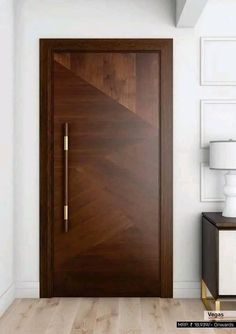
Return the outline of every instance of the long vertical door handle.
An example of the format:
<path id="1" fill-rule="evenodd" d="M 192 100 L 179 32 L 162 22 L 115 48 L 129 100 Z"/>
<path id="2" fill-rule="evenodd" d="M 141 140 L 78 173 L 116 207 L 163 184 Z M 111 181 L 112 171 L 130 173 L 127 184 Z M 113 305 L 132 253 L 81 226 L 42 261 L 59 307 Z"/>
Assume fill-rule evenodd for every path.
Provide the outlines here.
<path id="1" fill-rule="evenodd" d="M 68 133 L 69 127 L 68 123 L 65 123 L 64 126 L 64 231 L 67 232 L 68 232 L 69 228 L 69 224 L 68 217 L 69 213 L 68 192 L 68 181 L 69 176 L 68 169 L 68 158 L 69 140 Z"/>

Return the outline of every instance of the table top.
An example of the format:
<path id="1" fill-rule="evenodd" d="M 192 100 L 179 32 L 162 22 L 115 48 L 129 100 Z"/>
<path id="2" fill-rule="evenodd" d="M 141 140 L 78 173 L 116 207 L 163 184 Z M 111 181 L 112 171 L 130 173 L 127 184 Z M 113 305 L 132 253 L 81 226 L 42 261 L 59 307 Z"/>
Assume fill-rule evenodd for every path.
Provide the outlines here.
<path id="1" fill-rule="evenodd" d="M 203 212 L 202 215 L 204 217 L 219 229 L 235 229 L 236 231 L 236 216 L 235 218 L 229 217 L 224 217 L 222 216 L 222 212 Z"/>

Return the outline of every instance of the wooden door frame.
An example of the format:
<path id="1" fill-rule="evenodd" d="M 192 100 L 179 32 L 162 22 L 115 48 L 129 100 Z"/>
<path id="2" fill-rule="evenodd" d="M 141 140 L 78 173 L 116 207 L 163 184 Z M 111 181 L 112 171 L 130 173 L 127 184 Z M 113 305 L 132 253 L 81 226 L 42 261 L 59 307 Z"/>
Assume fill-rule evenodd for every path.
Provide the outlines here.
<path id="1" fill-rule="evenodd" d="M 171 298 L 173 294 L 173 200 L 173 93 L 173 39 L 40 39 L 40 297 L 52 297 L 53 293 L 52 288 L 52 279 L 53 253 L 52 251 L 53 241 L 53 143 L 52 77 L 53 52 L 103 52 L 159 52 L 161 61 L 160 124 L 160 239 L 160 251 L 161 297 Z"/>

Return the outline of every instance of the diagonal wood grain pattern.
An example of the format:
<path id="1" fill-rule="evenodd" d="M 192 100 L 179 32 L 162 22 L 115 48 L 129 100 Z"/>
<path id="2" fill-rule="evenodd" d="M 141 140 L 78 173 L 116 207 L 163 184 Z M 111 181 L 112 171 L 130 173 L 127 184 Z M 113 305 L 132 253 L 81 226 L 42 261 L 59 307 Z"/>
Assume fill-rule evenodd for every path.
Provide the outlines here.
<path id="1" fill-rule="evenodd" d="M 158 116 L 160 96 L 160 58 L 158 53 L 79 53 L 55 53 L 54 58 L 57 62 L 75 73 L 81 78 L 130 110 L 136 113 L 142 117 L 154 127 L 158 127 Z"/>
<path id="2" fill-rule="evenodd" d="M 54 296 L 160 296 L 160 280 L 159 207 L 159 140 L 160 135 L 159 130 L 159 53 L 146 54 L 124 53 L 55 53 L 54 70 L 54 221 Z M 65 122 L 69 122 L 69 233 L 65 234 L 63 228 L 63 137 L 62 127 Z"/>
<path id="3" fill-rule="evenodd" d="M 235 329 L 176 329 L 176 321 L 202 321 L 204 308 L 201 300 L 183 299 L 185 300 L 149 298 L 54 298 L 52 299 L 22 299 L 15 300 L 11 307 L 7 311 L 0 320 L 0 333 L 15 334 L 166 334 L 173 334 L 178 333 L 193 334 L 198 333 L 215 334 L 219 333 L 224 334 L 231 333 L 235 333 Z M 235 302 L 227 302 L 223 305 L 224 310 L 235 310 Z"/>

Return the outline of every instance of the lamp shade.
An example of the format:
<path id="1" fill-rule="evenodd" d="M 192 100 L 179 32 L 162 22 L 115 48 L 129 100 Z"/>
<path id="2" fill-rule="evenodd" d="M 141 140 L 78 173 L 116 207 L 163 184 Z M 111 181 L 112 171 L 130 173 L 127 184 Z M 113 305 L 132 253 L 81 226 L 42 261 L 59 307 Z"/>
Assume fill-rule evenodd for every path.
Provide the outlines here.
<path id="1" fill-rule="evenodd" d="M 232 140 L 227 140 L 229 141 L 211 141 L 210 144 L 210 160 L 209 164 L 211 169 L 235 170 L 236 170 L 236 141 Z"/>

